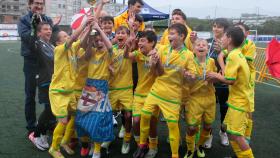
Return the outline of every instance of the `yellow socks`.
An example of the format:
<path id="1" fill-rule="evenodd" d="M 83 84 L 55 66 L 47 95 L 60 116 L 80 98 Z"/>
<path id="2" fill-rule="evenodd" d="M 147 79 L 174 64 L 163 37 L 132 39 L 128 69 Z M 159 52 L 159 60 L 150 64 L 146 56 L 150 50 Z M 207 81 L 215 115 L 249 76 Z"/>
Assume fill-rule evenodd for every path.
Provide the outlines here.
<path id="1" fill-rule="evenodd" d="M 177 122 L 167 122 L 168 127 L 169 131 L 169 135 L 170 145 L 172 153 L 172 157 L 176 157 L 177 156 L 178 158 L 179 153 L 178 155 L 179 146 L 180 136 L 179 127 Z"/>
<path id="2" fill-rule="evenodd" d="M 211 130 L 207 131 L 203 129 L 200 135 L 200 136 L 198 143 L 198 147 L 199 146 L 203 145 L 206 141 L 207 140 L 210 138 L 210 134 Z"/>
<path id="3" fill-rule="evenodd" d="M 191 136 L 187 135 L 186 136 L 186 141 L 187 147 L 187 151 L 191 151 L 193 154 L 195 150 L 195 139 L 196 135 Z"/>
<path id="4" fill-rule="evenodd" d="M 67 124 L 64 136 L 63 137 L 61 144 L 65 144 L 69 143 L 72 137 L 73 135 L 74 137 L 75 131 L 74 127 L 75 117 L 73 116 L 72 115 L 68 123 Z"/>
<path id="5" fill-rule="evenodd" d="M 101 151 L 101 143 L 99 143 L 95 142 L 94 145 L 94 153 L 100 153 Z"/>
<path id="6" fill-rule="evenodd" d="M 129 142 L 131 139 L 131 133 L 129 133 L 125 132 L 124 139 L 125 142 Z"/>
<path id="7" fill-rule="evenodd" d="M 254 158 L 251 148 L 245 151 L 242 151 L 239 146 L 235 141 L 230 141 L 230 143 L 235 153 L 238 158 Z"/>
<path id="8" fill-rule="evenodd" d="M 251 148 L 245 151 L 241 151 L 237 156 L 239 158 L 254 158 L 253 153 L 251 149 Z"/>
<path id="9" fill-rule="evenodd" d="M 158 142 L 158 138 L 156 137 L 157 138 L 153 138 L 149 137 L 149 149 L 157 149 Z"/>
<path id="10" fill-rule="evenodd" d="M 53 137 L 52 141 L 51 148 L 55 150 L 59 150 L 59 147 L 61 143 L 62 138 L 66 128 L 66 125 L 60 122 L 57 123 L 59 124 L 57 124 L 55 129 L 53 133 Z"/>
<path id="11" fill-rule="evenodd" d="M 253 124 L 253 120 L 252 119 L 248 119 L 248 124 L 245 132 L 245 136 L 246 140 L 250 141 L 252 132 Z"/>
<path id="12" fill-rule="evenodd" d="M 149 135 L 150 124 L 151 116 L 152 115 L 148 114 L 142 112 L 141 114 L 140 129 L 140 145 L 143 145 L 147 143 L 147 139 Z"/>

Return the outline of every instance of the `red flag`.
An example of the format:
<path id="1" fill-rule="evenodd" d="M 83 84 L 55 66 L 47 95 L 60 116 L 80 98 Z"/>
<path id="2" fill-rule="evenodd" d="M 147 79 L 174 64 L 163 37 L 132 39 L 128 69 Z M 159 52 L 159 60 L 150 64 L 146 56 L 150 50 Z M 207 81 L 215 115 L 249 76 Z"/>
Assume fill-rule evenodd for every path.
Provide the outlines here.
<path id="1" fill-rule="evenodd" d="M 273 77 L 280 78 L 280 44 L 275 38 L 270 41 L 266 50 L 266 63 L 270 73 Z"/>
<path id="2" fill-rule="evenodd" d="M 86 22 L 87 18 L 87 16 L 92 15 L 93 15 L 93 12 L 97 10 L 96 9 L 91 7 L 92 8 L 85 8 L 81 9 L 79 13 L 74 15 L 72 18 L 71 24 L 70 24 L 72 29 L 74 30 L 80 27 L 81 25 L 82 24 Z"/>

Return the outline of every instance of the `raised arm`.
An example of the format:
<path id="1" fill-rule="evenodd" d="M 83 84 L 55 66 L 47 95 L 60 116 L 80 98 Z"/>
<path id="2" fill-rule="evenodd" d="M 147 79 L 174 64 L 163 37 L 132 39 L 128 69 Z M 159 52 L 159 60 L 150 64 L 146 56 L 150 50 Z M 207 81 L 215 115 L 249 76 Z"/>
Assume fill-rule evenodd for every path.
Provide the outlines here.
<path id="1" fill-rule="evenodd" d="M 99 32 L 102 39 L 108 51 L 111 52 L 112 50 L 112 46 L 111 42 L 104 32 L 100 27 L 97 22 L 98 21 L 94 21 L 93 24 L 93 29 L 97 30 Z"/>
<path id="2" fill-rule="evenodd" d="M 66 45 L 69 49 L 73 43 L 73 42 L 77 41 L 77 40 L 82 32 L 88 24 L 90 24 L 94 19 L 94 17 L 93 16 L 89 16 L 86 23 L 82 24 L 71 36 L 69 40 L 66 41 Z"/>
<path id="3" fill-rule="evenodd" d="M 97 9 L 95 15 L 95 16 L 98 20 L 101 14 L 102 9 L 103 10 L 104 5 L 110 2 L 110 0 L 102 0 L 100 4 L 97 5 Z"/>
<path id="4" fill-rule="evenodd" d="M 87 25 L 85 29 L 80 36 L 81 42 L 81 47 L 84 49 L 86 49 L 88 45 L 88 43 L 89 35 L 92 29 L 92 26 L 91 25 Z"/>
<path id="5" fill-rule="evenodd" d="M 132 48 L 131 50 L 132 43 L 133 43 L 135 39 L 132 39 L 134 38 L 130 36 L 127 40 L 125 44 L 124 53 L 124 57 L 127 58 L 132 59 L 130 60 L 135 61 L 135 55 L 133 52 L 132 54 L 133 50 Z"/>
<path id="6" fill-rule="evenodd" d="M 164 69 L 159 56 L 156 50 L 157 49 L 152 49 L 154 50 L 150 51 L 148 55 L 150 58 L 151 72 L 153 72 L 156 76 L 160 76 L 163 75 L 164 71 Z"/>
<path id="7" fill-rule="evenodd" d="M 224 83 L 228 85 L 233 85 L 235 82 L 235 80 L 227 80 L 222 74 L 214 72 L 211 72 L 207 73 L 206 77 L 208 81 L 216 83 L 214 82 L 220 82 Z"/>

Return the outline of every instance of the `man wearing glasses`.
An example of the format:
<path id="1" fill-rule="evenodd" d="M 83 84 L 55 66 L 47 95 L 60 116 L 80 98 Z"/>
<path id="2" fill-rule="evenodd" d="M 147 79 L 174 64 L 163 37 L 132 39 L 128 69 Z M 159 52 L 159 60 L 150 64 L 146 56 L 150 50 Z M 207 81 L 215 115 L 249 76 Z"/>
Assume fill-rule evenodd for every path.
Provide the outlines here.
<path id="1" fill-rule="evenodd" d="M 29 9 L 30 9 L 28 13 L 21 18 L 18 23 L 18 32 L 21 39 L 21 55 L 23 56 L 24 60 L 23 70 L 25 78 L 25 116 L 27 123 L 28 136 L 33 131 L 36 126 L 36 111 L 35 104 L 36 88 L 37 86 L 36 81 L 36 77 L 38 73 L 38 63 L 36 57 L 36 52 L 32 52 L 35 44 L 31 39 L 31 35 L 35 35 L 36 26 L 41 22 L 45 22 L 49 23 L 52 28 L 53 32 L 58 31 L 57 25 L 61 22 L 61 17 L 55 19 L 54 21 L 49 17 L 43 14 L 43 12 L 45 1 L 43 0 L 28 0 Z"/>

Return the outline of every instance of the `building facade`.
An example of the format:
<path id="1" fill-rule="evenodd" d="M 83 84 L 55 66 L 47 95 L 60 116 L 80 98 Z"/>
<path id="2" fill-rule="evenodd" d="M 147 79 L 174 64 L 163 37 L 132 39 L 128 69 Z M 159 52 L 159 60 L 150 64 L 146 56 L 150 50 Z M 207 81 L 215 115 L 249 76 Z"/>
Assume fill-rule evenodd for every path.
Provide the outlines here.
<path id="1" fill-rule="evenodd" d="M 49 17 L 54 18 L 60 15 L 62 16 L 62 19 L 60 25 L 68 25 L 71 23 L 71 19 L 73 15 L 79 11 L 81 7 L 81 1 L 83 0 L 46 0 L 45 9 L 46 15 L 51 16 Z"/>
<path id="2" fill-rule="evenodd" d="M 0 23 L 5 24 L 16 24 L 21 16 L 27 13 L 28 9 L 28 7 L 27 0 L 1 0 L 0 3 Z"/>

